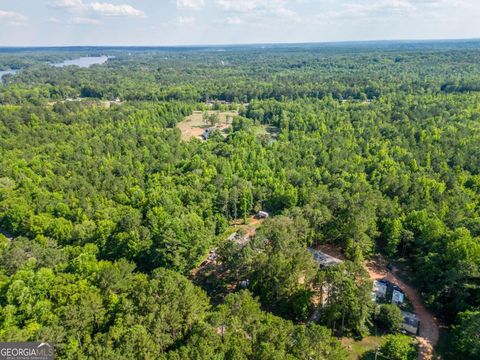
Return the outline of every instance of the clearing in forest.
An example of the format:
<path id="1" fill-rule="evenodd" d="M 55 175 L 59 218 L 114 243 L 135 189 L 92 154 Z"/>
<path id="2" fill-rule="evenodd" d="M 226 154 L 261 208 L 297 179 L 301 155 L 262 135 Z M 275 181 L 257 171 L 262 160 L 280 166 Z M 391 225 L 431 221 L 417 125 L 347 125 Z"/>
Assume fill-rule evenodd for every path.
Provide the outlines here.
<path id="1" fill-rule="evenodd" d="M 255 134 L 258 136 L 270 136 L 272 140 L 276 140 L 277 139 L 280 132 L 280 130 L 276 127 L 272 125 L 258 125 L 254 127 Z"/>
<path id="2" fill-rule="evenodd" d="M 414 312 L 420 319 L 420 327 L 419 334 L 416 338 L 419 344 L 419 359 L 426 360 L 434 359 L 434 348 L 437 344 L 439 339 L 439 324 L 433 313 L 426 308 L 423 304 L 420 295 L 417 290 L 402 280 L 398 274 L 398 269 L 394 266 L 391 272 L 387 270 L 387 262 L 381 256 L 377 255 L 371 260 L 366 262 L 366 268 L 371 280 L 385 279 L 398 286 L 402 289 L 413 306 Z M 327 244 L 318 246 L 317 248 L 329 255 L 344 259 L 339 247 Z M 349 350 L 353 345 L 363 349 L 362 342 L 349 344 Z M 342 344 L 348 342 L 348 339 L 343 339 Z M 368 337 L 374 339 L 377 337 Z"/>
<path id="3" fill-rule="evenodd" d="M 224 264 L 218 259 L 217 248 L 212 248 L 202 263 L 196 268 L 191 271 L 190 278 L 194 283 L 206 290 L 211 298 L 213 303 L 217 303 L 222 302 L 225 297 L 236 289 L 239 284 L 235 282 L 228 282 L 231 268 L 226 264 Z M 259 219 L 254 216 L 250 216 L 246 223 L 241 219 L 232 221 L 231 226 L 225 234 L 230 234 L 225 240 L 235 242 L 242 247 L 247 245 L 250 240 L 255 236 L 256 232 L 266 219 Z M 224 285 L 219 286 L 223 281 Z"/>
<path id="4" fill-rule="evenodd" d="M 437 344 L 439 339 L 439 325 L 437 320 L 431 311 L 428 310 L 423 304 L 420 295 L 417 290 L 405 282 L 399 277 L 397 268 L 393 267 L 392 271 L 387 271 L 385 261 L 382 257 L 378 256 L 367 263 L 367 270 L 372 280 L 385 279 L 398 286 L 404 291 L 407 297 L 411 302 L 413 306 L 415 314 L 420 318 L 420 324 L 419 335 L 417 339 L 419 343 L 419 359 L 429 360 L 433 358 L 434 348 Z"/>
<path id="5" fill-rule="evenodd" d="M 375 360 L 375 351 L 385 342 L 385 337 L 381 336 L 367 336 L 360 340 L 356 340 L 352 338 L 342 338 L 341 341 L 342 345 L 349 351 L 350 359 L 353 360 Z M 379 356 L 378 359 L 382 359 Z"/>
<path id="6" fill-rule="evenodd" d="M 200 138 L 203 133 L 205 129 L 213 127 L 221 131 L 223 131 L 230 126 L 234 117 L 238 115 L 238 111 L 223 111 L 225 112 L 217 111 L 210 110 L 205 112 L 207 112 L 209 116 L 216 113 L 219 121 L 217 125 L 213 126 L 209 123 L 206 123 L 204 119 L 204 111 L 194 111 L 193 114 L 187 117 L 181 122 L 176 125 L 181 130 L 182 134 L 182 140 L 187 141 L 193 138 Z"/>

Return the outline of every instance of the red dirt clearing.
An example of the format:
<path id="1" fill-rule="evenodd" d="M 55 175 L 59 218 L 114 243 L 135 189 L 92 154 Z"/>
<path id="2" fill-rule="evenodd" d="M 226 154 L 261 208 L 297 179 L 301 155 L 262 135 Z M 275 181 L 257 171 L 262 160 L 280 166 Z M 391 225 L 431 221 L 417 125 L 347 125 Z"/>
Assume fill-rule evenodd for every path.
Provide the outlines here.
<path id="1" fill-rule="evenodd" d="M 379 258 L 377 258 L 367 263 L 367 270 L 372 280 L 385 279 L 398 286 L 403 290 L 413 306 L 416 313 L 420 320 L 420 326 L 418 339 L 420 346 L 420 350 L 419 359 L 433 359 L 433 348 L 437 345 L 439 338 L 439 325 L 437 320 L 432 313 L 422 303 L 420 295 L 416 289 L 402 281 L 397 275 L 398 269 L 394 267 L 392 272 L 387 272 L 385 261 Z"/>

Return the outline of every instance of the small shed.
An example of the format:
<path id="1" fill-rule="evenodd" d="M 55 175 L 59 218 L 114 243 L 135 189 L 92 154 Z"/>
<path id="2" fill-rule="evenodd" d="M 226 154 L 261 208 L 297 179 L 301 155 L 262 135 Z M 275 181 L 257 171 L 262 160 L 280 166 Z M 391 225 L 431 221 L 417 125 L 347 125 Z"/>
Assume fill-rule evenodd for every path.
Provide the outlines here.
<path id="1" fill-rule="evenodd" d="M 211 134 L 214 129 L 215 128 L 206 128 L 202 134 L 202 136 L 204 140 L 208 140 Z"/>
<path id="2" fill-rule="evenodd" d="M 404 320 L 402 326 L 403 330 L 413 335 L 418 335 L 420 323 L 418 316 L 415 314 L 404 311 L 402 311 L 402 316 L 403 314 Z"/>
<path id="3" fill-rule="evenodd" d="M 257 214 L 257 218 L 261 219 L 265 219 L 269 217 L 269 213 L 265 211 L 259 211 Z"/>
<path id="4" fill-rule="evenodd" d="M 241 288 L 248 288 L 248 287 L 250 283 L 249 279 L 244 280 L 240 281 L 240 284 L 239 284 Z"/>

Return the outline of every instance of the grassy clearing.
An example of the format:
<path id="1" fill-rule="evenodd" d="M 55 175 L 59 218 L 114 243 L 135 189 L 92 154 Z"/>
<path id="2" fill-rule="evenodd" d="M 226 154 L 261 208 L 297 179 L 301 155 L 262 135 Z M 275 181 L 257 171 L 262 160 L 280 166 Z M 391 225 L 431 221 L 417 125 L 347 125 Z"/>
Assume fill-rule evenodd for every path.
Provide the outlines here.
<path id="1" fill-rule="evenodd" d="M 383 344 L 385 338 L 382 336 L 368 336 L 359 341 L 357 341 L 351 338 L 343 338 L 342 343 L 348 350 L 350 354 L 350 358 L 353 360 L 357 360 L 360 359 L 365 360 L 374 359 L 375 350 Z"/>
<path id="2" fill-rule="evenodd" d="M 274 126 L 268 125 L 258 125 L 260 126 L 255 126 L 254 129 L 256 135 L 269 135 L 273 138 L 276 139 L 274 138 L 278 137 L 279 131 L 279 129 Z"/>
<path id="3" fill-rule="evenodd" d="M 194 111 L 193 114 L 187 117 L 181 122 L 176 125 L 181 130 L 182 134 L 182 140 L 187 141 L 195 137 L 200 137 L 203 132 L 205 128 L 211 127 L 210 124 L 206 124 L 203 118 L 203 111 Z M 236 111 L 226 111 L 225 112 L 208 110 L 208 114 L 217 113 L 219 116 L 220 123 L 216 126 L 218 129 L 223 130 L 231 125 L 231 119 L 238 114 Z M 227 123 L 227 117 L 231 118 Z"/>

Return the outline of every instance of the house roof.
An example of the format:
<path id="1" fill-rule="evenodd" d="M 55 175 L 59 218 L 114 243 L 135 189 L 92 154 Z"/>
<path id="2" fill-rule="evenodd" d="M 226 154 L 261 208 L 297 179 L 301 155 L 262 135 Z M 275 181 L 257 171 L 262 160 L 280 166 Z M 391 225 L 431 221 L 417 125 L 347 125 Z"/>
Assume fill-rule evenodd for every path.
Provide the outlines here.
<path id="1" fill-rule="evenodd" d="M 415 314 L 404 311 L 402 311 L 402 314 L 404 318 L 404 324 L 406 324 L 414 327 L 418 327 L 420 322 L 418 318 Z"/>
<path id="2" fill-rule="evenodd" d="M 339 264 L 343 262 L 343 261 L 339 259 L 324 253 L 321 251 L 310 248 L 309 249 L 309 250 L 312 254 L 315 261 L 321 266 L 330 266 Z"/>

